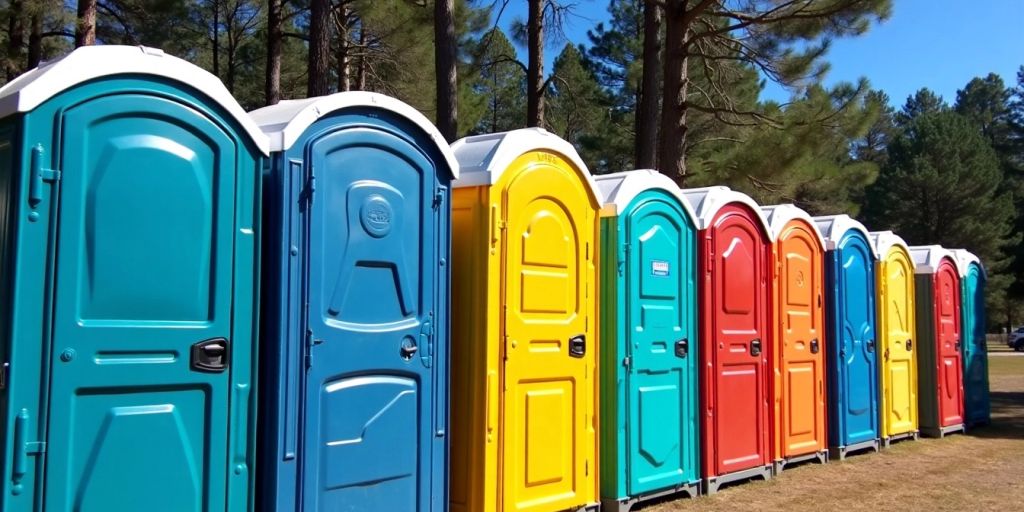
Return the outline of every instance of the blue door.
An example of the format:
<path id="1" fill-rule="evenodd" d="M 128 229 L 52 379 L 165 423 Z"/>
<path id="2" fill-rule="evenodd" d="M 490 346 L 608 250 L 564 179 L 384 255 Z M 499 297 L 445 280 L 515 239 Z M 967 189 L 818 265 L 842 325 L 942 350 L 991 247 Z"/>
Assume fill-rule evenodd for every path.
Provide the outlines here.
<path id="1" fill-rule="evenodd" d="M 697 479 L 696 412 L 697 408 L 696 381 L 697 341 L 694 336 L 696 316 L 695 259 L 695 235 L 681 208 L 655 193 L 646 193 L 634 200 L 626 221 L 627 351 L 629 358 L 627 373 L 628 494 L 637 497 L 656 490 L 670 488 Z"/>
<path id="2" fill-rule="evenodd" d="M 962 283 L 962 313 L 963 319 L 962 332 L 964 356 L 965 420 L 970 425 L 988 422 L 990 417 L 989 385 L 985 329 L 985 277 L 980 266 L 971 262 Z"/>
<path id="3" fill-rule="evenodd" d="M 829 366 L 835 369 L 830 384 L 832 391 L 832 439 L 830 443 L 834 446 L 848 446 L 878 438 L 878 379 L 875 343 L 875 287 L 873 254 L 867 240 L 858 232 L 850 230 L 841 240 L 833 254 L 830 284 L 833 329 Z"/>
<path id="4" fill-rule="evenodd" d="M 247 444 L 229 428 L 232 407 L 247 411 L 247 391 L 249 338 L 233 330 L 233 312 L 235 237 L 236 165 L 243 151 L 222 125 L 196 109 L 172 99 L 141 94 L 119 94 L 86 101 L 63 111 L 58 129 L 67 136 L 59 150 L 62 171 L 57 240 L 53 333 L 44 510 L 57 511 L 141 510 L 154 509 L 189 511 L 224 510 L 248 501 L 244 495 L 228 498 L 228 478 L 246 478 Z M 246 431 L 247 414 L 238 414 L 239 430 Z"/>
<path id="5" fill-rule="evenodd" d="M 312 511 L 428 511 L 432 501 L 445 496 L 432 496 L 432 457 L 444 457 L 431 447 L 444 433 L 445 403 L 441 379 L 435 378 L 435 333 L 439 319 L 440 252 L 446 239 L 440 224 L 444 196 L 436 185 L 436 167 L 415 145 L 392 133 L 368 127 L 350 127 L 309 140 L 304 149 L 309 175 L 307 221 L 306 337 L 308 344 L 306 363 L 304 445 L 301 450 L 303 510 Z M 443 458 L 435 471 L 443 475 Z"/>

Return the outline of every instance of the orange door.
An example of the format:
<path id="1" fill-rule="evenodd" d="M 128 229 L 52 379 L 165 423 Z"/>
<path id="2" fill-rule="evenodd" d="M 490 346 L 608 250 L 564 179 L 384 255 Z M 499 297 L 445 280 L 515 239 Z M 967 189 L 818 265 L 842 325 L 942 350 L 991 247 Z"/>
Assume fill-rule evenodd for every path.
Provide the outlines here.
<path id="1" fill-rule="evenodd" d="M 778 270 L 776 301 L 777 343 L 776 363 L 777 407 L 776 426 L 781 446 L 777 458 L 787 458 L 824 450 L 826 443 L 824 397 L 824 333 L 822 292 L 823 280 L 823 263 L 822 248 L 811 227 L 802 221 L 791 221 L 783 231 L 776 245 Z"/>

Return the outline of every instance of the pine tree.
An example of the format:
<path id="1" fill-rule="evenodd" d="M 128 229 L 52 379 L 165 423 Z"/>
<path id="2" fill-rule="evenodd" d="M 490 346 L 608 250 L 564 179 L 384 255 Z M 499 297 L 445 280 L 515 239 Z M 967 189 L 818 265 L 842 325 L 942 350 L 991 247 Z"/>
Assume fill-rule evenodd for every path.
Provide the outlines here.
<path id="1" fill-rule="evenodd" d="M 472 128 L 467 127 L 469 134 L 492 133 L 524 127 L 526 123 L 525 109 L 526 85 L 526 75 L 525 70 L 515 57 L 515 49 L 509 40 L 499 28 L 494 28 L 482 36 L 471 52 L 472 62 L 469 68 L 478 71 L 467 81 L 482 107 L 479 119 Z"/>

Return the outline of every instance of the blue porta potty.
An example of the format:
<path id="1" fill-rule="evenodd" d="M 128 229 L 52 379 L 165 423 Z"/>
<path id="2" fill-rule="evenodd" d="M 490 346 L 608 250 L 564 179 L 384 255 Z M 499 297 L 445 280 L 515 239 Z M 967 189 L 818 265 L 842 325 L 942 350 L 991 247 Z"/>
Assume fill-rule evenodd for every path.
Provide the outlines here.
<path id="1" fill-rule="evenodd" d="M 444 139 L 423 115 L 396 99 L 368 92 L 347 92 L 324 97 L 287 101 L 250 113 L 271 140 L 272 163 L 265 177 L 265 238 L 262 374 L 260 477 L 259 502 L 264 510 L 347 510 L 442 511 L 446 509 L 449 310 L 450 183 L 459 169 Z"/>
<path id="2" fill-rule="evenodd" d="M 987 274 L 979 258 L 969 251 L 962 249 L 954 250 L 961 276 L 961 310 L 962 322 L 961 331 L 963 358 L 964 408 L 964 420 L 968 428 L 979 425 L 990 423 L 990 400 L 986 337 L 985 292 Z"/>
<path id="3" fill-rule="evenodd" d="M 3 488 L 0 509 L 9 512 L 126 510 L 247 511 L 252 502 L 254 461 L 253 422 L 258 253 L 259 173 L 268 150 L 268 141 L 216 77 L 187 62 L 154 49 L 122 46 L 83 47 L 59 60 L 38 67 L 0 89 L 0 355 L 0 396 Z"/>
<path id="4" fill-rule="evenodd" d="M 875 332 L 876 300 L 875 257 L 866 228 L 846 214 L 813 218 L 826 243 L 826 264 L 827 384 L 828 434 L 831 456 L 843 459 L 850 452 L 868 449 L 879 450 L 878 370 Z"/>

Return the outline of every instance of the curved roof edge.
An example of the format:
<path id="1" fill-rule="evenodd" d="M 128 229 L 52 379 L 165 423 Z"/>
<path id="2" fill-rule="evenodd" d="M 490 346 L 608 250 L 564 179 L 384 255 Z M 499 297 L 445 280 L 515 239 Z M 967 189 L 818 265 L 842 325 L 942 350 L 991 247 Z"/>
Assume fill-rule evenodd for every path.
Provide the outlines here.
<path id="1" fill-rule="evenodd" d="M 75 86 L 90 80 L 108 76 L 137 74 L 164 77 L 192 87 L 218 104 L 239 123 L 255 144 L 265 155 L 269 155 L 269 140 L 244 111 L 219 78 L 199 67 L 182 59 L 166 54 L 162 50 L 140 46 L 98 45 L 78 48 L 62 58 L 45 63 L 34 69 L 23 74 L 0 89 L 0 117 L 33 110 L 49 99 Z"/>
<path id="2" fill-rule="evenodd" d="M 578 168 L 587 183 L 593 198 L 600 204 L 601 198 L 596 183 L 588 168 L 574 147 L 566 140 L 541 128 L 524 128 L 505 132 L 465 137 L 454 142 L 451 146 L 456 159 L 460 166 L 461 177 L 452 184 L 455 188 L 475 186 L 494 185 L 515 159 L 532 150 L 546 149 L 560 154 Z"/>
<path id="3" fill-rule="evenodd" d="M 616 209 L 616 215 L 624 211 L 636 196 L 648 190 L 663 190 L 677 199 L 685 212 L 696 227 L 696 217 L 689 202 L 685 200 L 679 188 L 671 178 L 655 170 L 649 169 L 638 169 L 608 174 L 595 176 L 595 181 L 602 196 L 601 200 L 606 205 L 614 205 Z"/>
<path id="4" fill-rule="evenodd" d="M 844 236 L 851 230 L 855 230 L 861 233 L 868 242 L 871 243 L 871 238 L 867 229 L 863 224 L 850 216 L 845 214 L 821 216 L 812 217 L 825 241 L 827 251 L 836 249 Z"/>
<path id="5" fill-rule="evenodd" d="M 425 132 L 441 151 L 451 170 L 453 179 L 458 177 L 459 167 L 449 145 L 437 128 L 421 113 L 411 106 L 401 100 L 378 93 L 363 91 L 349 91 L 319 97 L 282 101 L 277 104 L 250 111 L 249 116 L 269 138 L 270 151 L 283 151 L 289 149 L 311 125 L 321 118 L 342 109 L 360 107 L 369 107 L 387 110 L 407 119 Z"/>
<path id="6" fill-rule="evenodd" d="M 685 199 L 689 201 L 694 211 L 698 230 L 705 230 L 714 219 L 716 214 L 725 206 L 731 203 L 738 203 L 749 207 L 760 223 L 766 236 L 770 241 L 774 242 L 774 237 L 767 220 L 759 205 L 749 196 L 741 192 L 735 191 L 725 186 L 714 186 L 705 188 L 684 189 L 680 190 Z"/>
<path id="7" fill-rule="evenodd" d="M 869 232 L 869 240 L 875 253 L 876 259 L 881 260 L 885 258 L 885 254 L 894 246 L 901 246 L 909 255 L 909 245 L 900 237 L 893 232 L 888 231 L 873 231 Z M 911 256 L 911 263 L 916 264 Z"/>
<path id="8" fill-rule="evenodd" d="M 915 269 L 915 274 L 934 274 L 938 269 L 943 259 L 948 259 L 956 270 L 958 275 L 962 275 L 959 263 L 954 253 L 940 245 L 925 245 L 921 246 L 910 246 L 909 251 L 916 264 Z"/>
<path id="9" fill-rule="evenodd" d="M 962 277 L 966 275 L 971 264 L 976 264 L 979 268 L 984 276 L 987 278 L 987 272 L 979 257 L 967 250 L 963 249 L 951 249 L 955 256 Z"/>
<path id="10" fill-rule="evenodd" d="M 816 223 L 809 213 L 793 204 L 783 204 L 764 206 L 760 207 L 762 212 L 766 218 L 774 240 L 778 240 L 782 233 L 790 222 L 794 220 L 802 220 L 806 223 L 813 234 L 819 242 L 822 251 L 825 251 L 825 241 Z"/>

